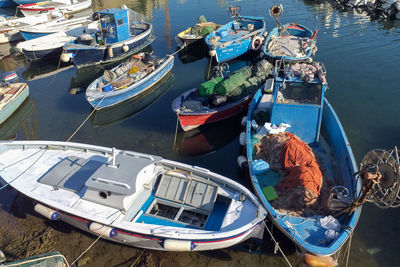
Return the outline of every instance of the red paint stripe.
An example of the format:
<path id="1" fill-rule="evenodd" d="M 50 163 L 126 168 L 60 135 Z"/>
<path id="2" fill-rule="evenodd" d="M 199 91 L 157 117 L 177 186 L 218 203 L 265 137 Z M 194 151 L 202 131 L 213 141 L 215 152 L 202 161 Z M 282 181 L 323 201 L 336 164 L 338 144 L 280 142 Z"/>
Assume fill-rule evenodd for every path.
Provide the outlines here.
<path id="1" fill-rule="evenodd" d="M 242 236 L 248 232 L 248 231 L 244 232 L 243 233 L 236 236 L 220 240 L 203 241 L 194 241 L 194 243 L 213 243 L 226 241 L 234 239 Z"/>
<path id="2" fill-rule="evenodd" d="M 83 222 L 87 223 L 90 221 L 81 218 L 70 215 L 67 215 L 73 218 Z"/>
<path id="3" fill-rule="evenodd" d="M 30 11 L 40 11 L 38 12 L 42 11 L 45 11 L 54 10 L 54 7 L 49 7 L 51 8 L 20 8 L 21 10 Z"/>

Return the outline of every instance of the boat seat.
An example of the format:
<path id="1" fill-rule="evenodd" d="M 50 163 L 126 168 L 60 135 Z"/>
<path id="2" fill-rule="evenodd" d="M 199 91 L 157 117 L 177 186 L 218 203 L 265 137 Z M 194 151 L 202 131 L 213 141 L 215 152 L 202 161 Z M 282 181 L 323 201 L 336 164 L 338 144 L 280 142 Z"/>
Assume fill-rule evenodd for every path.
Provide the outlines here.
<path id="1" fill-rule="evenodd" d="M 136 191 L 136 182 L 139 174 L 143 168 L 159 160 L 159 157 L 136 157 L 129 155 L 118 154 L 115 158 L 115 164 L 113 167 L 110 163 L 104 164 L 97 169 L 85 183 L 87 190 L 82 198 L 93 202 L 120 209 L 129 209 L 128 203 L 124 203 L 124 199 L 133 195 Z"/>
<path id="2" fill-rule="evenodd" d="M 194 207 L 199 208 L 210 211 L 212 210 L 217 196 L 218 185 L 206 180 L 202 180 L 194 178 L 191 178 L 191 176 L 179 173 L 175 173 L 171 171 L 163 175 L 161 178 L 155 194 L 156 197 L 164 199 L 189 205 Z"/>
<path id="3" fill-rule="evenodd" d="M 83 187 L 85 183 L 94 172 L 102 165 L 104 165 L 104 163 L 97 161 L 82 158 L 74 156 L 68 156 L 60 161 L 60 162 L 43 175 L 39 180 L 40 183 L 52 186 L 52 187 L 59 188 L 75 192 L 79 192 Z"/>

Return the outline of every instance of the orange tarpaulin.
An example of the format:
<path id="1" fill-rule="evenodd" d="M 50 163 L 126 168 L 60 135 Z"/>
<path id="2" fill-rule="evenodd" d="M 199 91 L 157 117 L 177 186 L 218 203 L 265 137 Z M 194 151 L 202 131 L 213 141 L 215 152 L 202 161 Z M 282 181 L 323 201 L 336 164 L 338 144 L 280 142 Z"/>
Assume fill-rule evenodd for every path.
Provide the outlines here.
<path id="1" fill-rule="evenodd" d="M 280 184 L 281 187 L 288 188 L 293 188 L 299 186 L 306 188 L 318 194 L 319 196 L 322 185 L 322 174 L 311 148 L 297 137 L 292 134 L 287 132 L 286 135 L 290 137 L 290 138 L 284 145 L 281 151 L 280 158 L 282 168 L 288 173 Z"/>

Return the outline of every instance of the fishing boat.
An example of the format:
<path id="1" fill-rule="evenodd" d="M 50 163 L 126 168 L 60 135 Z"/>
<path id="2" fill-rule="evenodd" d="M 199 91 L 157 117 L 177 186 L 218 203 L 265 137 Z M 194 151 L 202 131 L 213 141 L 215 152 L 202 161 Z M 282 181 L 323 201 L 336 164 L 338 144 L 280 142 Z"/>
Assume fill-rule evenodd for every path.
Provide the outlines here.
<path id="1" fill-rule="evenodd" d="M 353 233 L 361 213 L 361 206 L 352 205 L 361 191 L 361 184 L 357 174 L 357 166 L 349 143 L 340 121 L 325 96 L 326 84 L 326 71 L 321 63 L 300 63 L 286 62 L 275 67 L 275 78 L 267 80 L 264 86 L 258 90 L 250 104 L 246 122 L 245 141 L 247 161 L 251 179 L 254 190 L 268 212 L 268 216 L 275 226 L 294 242 L 304 257 L 307 264 L 314 267 L 313 262 L 322 263 L 332 266 L 337 259 L 340 250 Z"/>
<path id="2" fill-rule="evenodd" d="M 217 62 L 222 62 L 230 60 L 246 53 L 251 50 L 255 50 L 257 51 L 261 49 L 263 39 L 262 38 L 265 32 L 265 22 L 263 17 L 240 16 L 235 9 L 234 20 L 222 26 L 218 29 L 207 36 L 205 41 L 210 51 L 209 52 L 210 56 L 215 58 Z"/>
<path id="3" fill-rule="evenodd" d="M 100 30 L 90 36 L 84 41 L 79 39 L 70 42 L 64 45 L 64 51 L 60 58 L 64 62 L 72 61 L 74 65 L 78 68 L 91 65 L 106 63 L 119 60 L 136 53 L 150 44 L 155 39 L 152 32 L 152 24 L 146 21 L 145 16 L 130 9 L 122 9 L 112 8 L 97 12 L 100 23 Z"/>
<path id="4" fill-rule="evenodd" d="M 187 131 L 203 125 L 220 121 L 241 113 L 247 111 L 247 107 L 255 92 L 261 85 L 272 68 L 271 64 L 267 60 L 262 60 L 253 67 L 247 66 L 231 73 L 229 77 L 218 76 L 208 81 L 201 84 L 198 88 L 194 88 L 179 95 L 172 103 L 172 109 L 177 116 L 182 129 Z"/>
<path id="5" fill-rule="evenodd" d="M 266 39 L 265 44 L 263 47 L 263 52 L 268 56 L 274 59 L 295 60 L 304 60 L 309 58 L 315 53 L 316 43 L 316 38 L 317 31 L 312 32 L 311 30 L 304 26 L 296 23 L 292 23 L 281 26 L 274 28 L 268 35 Z"/>
<path id="6" fill-rule="evenodd" d="M 29 60 L 39 60 L 43 58 L 59 60 L 63 50 L 63 46 L 68 42 L 78 39 L 81 39 L 93 32 L 97 32 L 99 25 L 97 21 L 93 21 L 85 26 L 74 28 L 65 32 L 58 32 L 40 37 L 26 41 L 18 43 L 15 47 L 16 50 L 23 54 Z"/>
<path id="7" fill-rule="evenodd" d="M 177 35 L 178 43 L 177 41 L 178 46 L 182 47 L 186 47 L 190 45 L 195 45 L 199 44 L 204 43 L 205 38 L 212 32 L 218 29 L 221 25 L 217 24 L 213 22 L 207 22 L 207 21 L 204 16 L 200 16 L 198 19 L 198 23 L 194 26 L 188 28 Z"/>
<path id="8" fill-rule="evenodd" d="M 0 44 L 18 41 L 23 40 L 22 36 L 19 31 L 27 27 L 34 26 L 63 17 L 63 13 L 56 11 L 53 12 L 46 12 L 39 14 L 27 17 L 10 17 L 0 21 Z"/>
<path id="9" fill-rule="evenodd" d="M 17 6 L 18 8 L 24 16 L 29 16 L 49 11 L 60 11 L 66 14 L 73 13 L 90 8 L 92 3 L 92 0 L 47 0 L 49 1 L 44 1 L 26 4 Z"/>
<path id="10" fill-rule="evenodd" d="M 29 95 L 29 86 L 25 83 L 17 83 L 17 74 L 12 71 L 3 74 L 2 83 L 0 86 L 0 124 L 4 122 L 13 114 Z"/>
<path id="11" fill-rule="evenodd" d="M 83 16 L 85 17 L 69 18 L 64 17 L 44 23 L 24 28 L 19 31 L 22 36 L 25 40 L 29 40 L 37 38 L 43 36 L 58 32 L 67 32 L 72 29 L 84 26 L 90 24 L 94 22 L 91 16 Z"/>
<path id="12" fill-rule="evenodd" d="M 316 53 L 316 40 L 317 30 L 313 31 L 302 25 L 296 23 L 292 23 L 283 25 L 277 20 L 283 11 L 283 7 L 281 6 L 273 6 L 270 10 L 270 15 L 276 18 L 277 26 L 268 34 L 263 47 L 264 54 L 273 59 L 294 60 L 306 60 Z"/>
<path id="13" fill-rule="evenodd" d="M 236 182 L 206 169 L 169 160 L 156 156 L 129 151 L 86 144 L 52 141 L 15 141 L 11 142 L 0 142 L 1 181 L 8 184 L 34 201 L 34 211 L 48 218 L 61 220 L 80 229 L 112 241 L 143 248 L 168 251 L 198 251 L 216 249 L 232 246 L 253 236 L 261 229 L 266 212 L 255 196 L 247 188 Z"/>
<path id="14" fill-rule="evenodd" d="M 141 53 L 135 55 L 129 59 L 109 71 L 105 71 L 103 75 L 91 83 L 86 90 L 86 100 L 96 109 L 100 109 L 112 106 L 147 91 L 161 79 L 170 72 L 174 64 L 174 56 L 169 55 L 164 58 L 160 59 L 153 57 L 147 53 Z"/>

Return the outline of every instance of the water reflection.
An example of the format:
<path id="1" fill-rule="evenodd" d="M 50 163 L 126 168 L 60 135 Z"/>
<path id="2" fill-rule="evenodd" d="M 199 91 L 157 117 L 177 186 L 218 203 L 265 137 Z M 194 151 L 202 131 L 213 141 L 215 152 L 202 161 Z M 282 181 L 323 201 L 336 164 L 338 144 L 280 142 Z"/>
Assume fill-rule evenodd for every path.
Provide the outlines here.
<path id="1" fill-rule="evenodd" d="M 177 153 L 181 156 L 197 156 L 213 152 L 221 148 L 235 140 L 243 129 L 240 126 L 241 119 L 244 114 L 239 114 L 220 122 L 202 126 L 189 131 L 182 131 L 178 133 L 174 150 Z M 225 129 L 222 132 L 221 129 Z"/>
<path id="2" fill-rule="evenodd" d="M 109 125 L 115 123 L 116 123 L 131 117 L 146 109 L 150 105 L 156 101 L 159 97 L 173 85 L 175 81 L 175 77 L 172 72 L 168 74 L 149 90 L 144 93 L 130 99 L 114 106 L 100 110 L 94 112 L 94 113 L 91 117 L 91 121 L 92 125 L 96 127 Z"/>
<path id="3" fill-rule="evenodd" d="M 35 106 L 31 99 L 28 97 L 14 113 L 4 122 L 0 126 L 0 140 L 5 140 L 16 139 L 29 140 L 34 140 L 38 139 L 38 123 L 35 110 Z"/>

